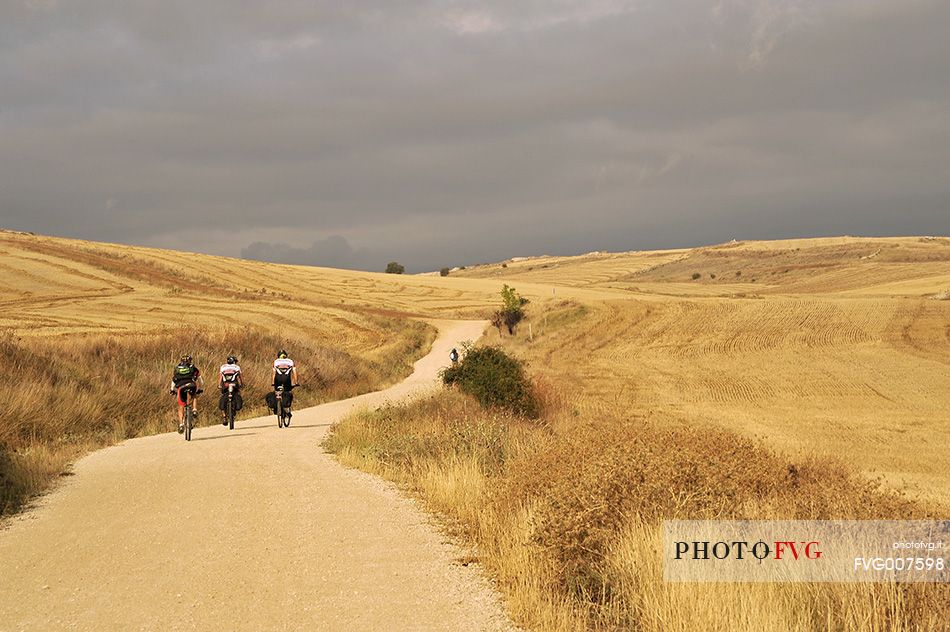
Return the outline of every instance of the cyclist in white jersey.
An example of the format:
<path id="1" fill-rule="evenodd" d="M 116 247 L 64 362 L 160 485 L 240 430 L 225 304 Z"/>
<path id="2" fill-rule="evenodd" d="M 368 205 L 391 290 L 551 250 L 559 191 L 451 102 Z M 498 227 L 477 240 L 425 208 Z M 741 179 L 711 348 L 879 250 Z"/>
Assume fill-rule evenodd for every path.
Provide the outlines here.
<path id="1" fill-rule="evenodd" d="M 284 394 L 282 400 L 284 406 L 288 413 L 288 417 L 292 416 L 290 409 L 292 402 L 292 388 L 299 386 L 299 381 L 295 364 L 289 357 L 285 350 L 279 350 L 273 366 L 273 385 L 275 390 L 279 387 L 283 387 Z"/>
<path id="2" fill-rule="evenodd" d="M 243 406 L 243 401 L 239 391 L 244 387 L 243 375 L 236 356 L 232 355 L 227 357 L 227 362 L 220 367 L 218 384 L 221 394 L 219 406 L 222 412 L 223 420 L 223 426 L 228 424 L 227 414 L 225 409 L 228 389 L 228 385 L 234 383 L 236 387 L 234 396 L 237 404 L 234 410 L 240 410 Z"/>

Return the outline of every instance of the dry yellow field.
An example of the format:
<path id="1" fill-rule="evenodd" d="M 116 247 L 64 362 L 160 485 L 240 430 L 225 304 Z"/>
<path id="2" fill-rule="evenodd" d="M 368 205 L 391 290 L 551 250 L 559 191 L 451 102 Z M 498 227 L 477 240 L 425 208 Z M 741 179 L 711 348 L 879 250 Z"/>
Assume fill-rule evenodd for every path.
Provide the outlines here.
<path id="1" fill-rule="evenodd" d="M 572 386 L 574 404 L 582 416 L 614 418 L 644 416 L 691 424 L 708 422 L 765 439 L 767 443 L 787 451 L 830 455 L 915 496 L 947 503 L 950 490 L 950 301 L 932 298 L 950 287 L 950 240 L 930 238 L 871 239 L 841 238 L 772 242 L 748 242 L 682 251 L 590 255 L 572 258 L 536 258 L 468 269 L 462 275 L 495 278 L 503 275 L 510 283 L 556 281 L 562 286 L 615 292 L 615 299 L 577 302 L 587 308 L 575 325 L 524 345 L 536 371 L 558 376 L 554 382 Z M 533 308 L 534 333 L 543 333 L 544 312 L 558 310 L 550 303 Z"/>
<path id="2" fill-rule="evenodd" d="M 534 372 L 548 374 L 558 386 L 572 392 L 579 414 L 609 417 L 648 416 L 688 423 L 709 422 L 757 436 L 782 449 L 834 455 L 915 495 L 945 501 L 950 494 L 950 302 L 930 298 L 950 287 L 950 240 L 941 238 L 843 238 L 733 243 L 697 249 L 531 258 L 471 268 L 447 276 L 393 275 L 270 264 L 202 255 L 1 232 L 0 237 L 0 326 L 24 337 L 89 332 L 150 332 L 190 324 L 202 326 L 248 325 L 331 343 L 355 354 L 374 354 L 386 347 L 387 332 L 373 316 L 456 317 L 485 316 L 497 303 L 501 282 L 510 283 L 532 300 L 529 311 L 533 341 L 523 341 Z M 548 335 L 544 324 L 556 315 L 574 320 Z"/>
<path id="3" fill-rule="evenodd" d="M 251 325 L 271 329 L 292 330 L 355 348 L 370 348 L 379 343 L 379 332 L 366 319 L 373 314 L 421 316 L 469 311 L 487 305 L 495 291 L 474 292 L 451 287 L 418 283 L 419 278 L 278 265 L 188 253 L 0 232 L 0 302 L 3 306 L 0 327 L 12 329 L 17 335 L 43 335 L 109 331 L 125 332 L 186 325 Z"/>
<path id="4" fill-rule="evenodd" d="M 312 345 L 311 364 L 341 365 L 329 384 L 346 385 L 349 375 L 361 375 L 360 393 L 393 379 L 401 362 L 425 341 L 405 328 L 408 319 L 484 317 L 499 306 L 503 282 L 530 299 L 527 321 L 502 344 L 525 358 L 546 392 L 555 424 L 544 428 L 479 410 L 452 395 L 397 412 L 343 423 L 337 448 L 344 461 L 418 487 L 431 506 L 468 524 L 517 621 L 544 629 L 573 629 L 585 625 L 642 625 L 646 629 L 732 629 L 740 617 L 742 629 L 813 629 L 820 619 L 831 629 L 912 629 L 907 622 L 929 626 L 946 610 L 947 594 L 939 588 L 860 590 L 792 586 L 764 593 L 726 586 L 719 591 L 666 589 L 655 576 L 650 521 L 670 514 L 633 480 L 640 465 L 662 482 L 664 472 L 707 467 L 695 493 L 721 503 L 716 477 L 761 472 L 791 505 L 755 510 L 755 494 L 733 510 L 757 518 L 807 514 L 812 492 L 839 499 L 830 514 L 881 517 L 908 510 L 943 516 L 950 498 L 950 301 L 936 299 L 950 289 L 950 240 L 930 238 L 868 239 L 849 238 L 735 243 L 696 249 L 523 259 L 459 270 L 448 277 L 391 275 L 268 264 L 210 256 L 0 232 L 0 322 L 9 366 L 39 375 L 44 369 L 30 358 L 30 349 L 65 357 L 52 382 L 86 367 L 118 357 L 103 350 L 104 333 L 143 355 L 141 366 L 126 366 L 137 408 L 161 420 L 164 403 L 146 393 L 164 376 L 168 344 L 178 331 L 196 330 L 209 358 L 237 339 L 257 365 L 264 363 L 277 339 Z M 31 401 L 23 398 L 0 419 L 0 447 L 9 450 L 21 497 L 44 486 L 83 450 L 163 428 L 112 422 L 104 438 L 96 434 L 96 422 L 118 403 L 95 407 L 81 380 L 50 387 L 61 407 L 77 404 L 68 422 L 52 417 L 39 441 L 22 422 Z M 418 438 L 449 451 L 445 461 L 426 461 L 407 475 L 360 455 L 359 446 L 381 440 L 401 454 Z M 486 474 L 500 445 L 516 456 L 503 477 L 506 501 L 486 492 L 500 483 Z M 922 501 L 914 506 L 848 477 L 856 470 Z M 614 506 L 644 510 L 618 531 L 614 515 L 597 509 Z M 595 554 L 574 556 L 575 536 L 595 530 Z M 765 620 L 751 604 L 764 595 L 784 603 Z M 787 462 L 729 432 L 711 431 L 716 427 L 761 439 L 762 444 L 789 455 Z M 449 452 L 458 436 L 483 447 L 467 456 Z M 656 447 L 651 457 L 628 459 L 641 440 Z M 522 507 L 523 490 L 547 489 L 546 496 Z M 796 463 L 804 465 L 806 483 L 787 484 Z M 847 467 L 837 470 L 812 456 L 837 458 Z M 70 450 L 56 445 L 59 437 L 81 437 Z M 722 472 L 708 454 L 735 460 Z M 594 494 L 594 508 L 588 507 L 578 487 Z M 393 427 L 389 414 L 411 416 Z M 595 587 L 610 586 L 610 598 Z"/>

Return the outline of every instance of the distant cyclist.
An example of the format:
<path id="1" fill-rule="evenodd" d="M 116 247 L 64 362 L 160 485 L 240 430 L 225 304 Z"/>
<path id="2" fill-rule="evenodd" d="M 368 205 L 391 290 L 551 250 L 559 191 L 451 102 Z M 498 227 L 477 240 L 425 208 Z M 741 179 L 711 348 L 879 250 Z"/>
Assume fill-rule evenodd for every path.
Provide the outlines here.
<path id="1" fill-rule="evenodd" d="M 195 367 L 191 355 L 182 355 L 179 364 L 174 368 L 170 392 L 177 395 L 178 403 L 179 433 L 184 433 L 184 410 L 188 393 L 192 394 L 192 410 L 196 419 L 198 414 L 197 405 L 198 395 L 202 392 L 203 382 L 199 369 Z"/>
<path id="2" fill-rule="evenodd" d="M 293 401 L 292 388 L 299 386 L 299 381 L 295 364 L 286 351 L 282 349 L 278 353 L 273 366 L 273 385 L 276 392 L 278 387 L 283 387 L 282 402 L 283 406 L 287 413 L 289 419 L 292 415 L 290 409 Z M 276 413 L 276 397 L 270 396 L 274 399 L 269 398 L 268 402 L 271 406 L 272 410 Z"/>
<path id="3" fill-rule="evenodd" d="M 450 359 L 453 365 L 457 363 L 459 359 L 459 354 L 456 348 L 453 348 L 450 353 Z"/>
<path id="4" fill-rule="evenodd" d="M 243 406 L 243 400 L 240 392 L 244 385 L 243 375 L 236 356 L 232 355 L 227 357 L 227 362 L 220 367 L 219 374 L 218 385 L 221 395 L 219 402 L 219 407 L 222 412 L 223 420 L 223 425 L 228 425 L 228 421 L 226 409 L 227 401 L 228 387 L 231 383 L 235 385 L 234 394 L 234 408 L 235 412 L 240 410 Z"/>

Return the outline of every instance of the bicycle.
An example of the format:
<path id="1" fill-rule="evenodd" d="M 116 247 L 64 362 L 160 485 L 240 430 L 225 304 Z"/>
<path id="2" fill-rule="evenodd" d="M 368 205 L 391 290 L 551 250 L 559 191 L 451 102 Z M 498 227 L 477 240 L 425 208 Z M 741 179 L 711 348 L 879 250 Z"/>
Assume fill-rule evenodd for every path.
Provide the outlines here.
<path id="1" fill-rule="evenodd" d="M 285 391 L 284 386 L 277 386 L 275 390 L 276 408 L 276 412 L 278 420 L 278 428 L 284 428 L 289 427 L 291 419 L 291 411 L 284 408 L 282 395 Z M 300 385 L 293 385 L 287 389 L 288 392 Z"/>
<path id="2" fill-rule="evenodd" d="M 227 390 L 227 400 L 225 410 L 225 423 L 229 428 L 229 430 L 233 430 L 235 417 L 234 399 L 235 385 L 234 383 L 228 383 Z"/>
<path id="3" fill-rule="evenodd" d="M 194 423 L 194 417 L 193 400 L 195 396 L 203 392 L 200 388 L 193 392 L 187 384 L 171 392 L 176 395 L 181 402 L 181 391 L 186 388 L 183 421 L 183 434 L 186 441 L 191 441 L 191 436 Z"/>

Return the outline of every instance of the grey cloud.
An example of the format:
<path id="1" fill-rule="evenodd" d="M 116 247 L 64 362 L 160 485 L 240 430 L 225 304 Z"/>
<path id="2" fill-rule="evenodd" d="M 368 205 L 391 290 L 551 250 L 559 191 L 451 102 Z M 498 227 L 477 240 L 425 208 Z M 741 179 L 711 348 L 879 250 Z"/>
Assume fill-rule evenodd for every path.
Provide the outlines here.
<path id="1" fill-rule="evenodd" d="M 379 259 L 365 249 L 354 249 L 343 236 L 333 235 L 325 239 L 313 242 L 309 247 L 297 248 L 281 243 L 254 242 L 240 251 L 242 258 L 278 263 L 354 269 L 360 267 L 370 260 Z"/>
<path id="2" fill-rule="evenodd" d="M 338 252 L 339 265 L 375 269 L 394 257 L 416 271 L 523 254 L 669 246 L 727 238 L 848 232 L 950 233 L 950 56 L 945 54 L 950 5 L 920 0 L 817 0 L 432 2 L 420 1 L 347 3 L 286 0 L 236 9 L 225 2 L 90 2 L 13 2 L 0 5 L 0 224 L 42 232 L 169 246 L 214 232 L 203 247 L 231 254 L 262 234 L 261 258 L 288 252 L 309 264 L 331 234 L 360 247 Z"/>

